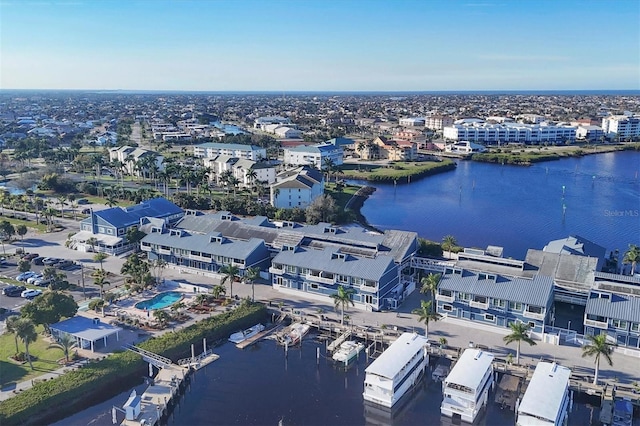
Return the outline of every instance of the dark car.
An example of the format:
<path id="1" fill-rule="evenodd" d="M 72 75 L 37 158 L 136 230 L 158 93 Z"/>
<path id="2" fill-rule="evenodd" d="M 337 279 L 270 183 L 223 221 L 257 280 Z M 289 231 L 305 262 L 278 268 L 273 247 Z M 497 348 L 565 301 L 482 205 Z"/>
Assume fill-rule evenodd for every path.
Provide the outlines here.
<path id="1" fill-rule="evenodd" d="M 30 254 L 26 254 L 21 258 L 24 260 L 30 261 L 35 258 L 39 257 L 39 254 L 37 253 L 28 253 Z"/>
<path id="2" fill-rule="evenodd" d="M 89 214 L 91 213 L 91 209 L 90 208 L 86 208 L 82 210 L 81 213 L 84 214 Z"/>
<path id="3" fill-rule="evenodd" d="M 32 258 L 32 263 L 35 265 L 43 265 L 43 260 L 46 258 L 42 256 L 40 256 L 33 259 Z"/>
<path id="4" fill-rule="evenodd" d="M 3 289 L 3 293 L 5 296 L 12 297 L 20 297 L 22 292 L 27 289 L 26 288 L 25 286 L 16 286 L 12 285 Z"/>
<path id="5" fill-rule="evenodd" d="M 80 198 L 82 199 L 79 199 L 75 202 L 79 205 L 82 205 L 89 204 L 89 201 L 85 198 Z"/>
<path id="6" fill-rule="evenodd" d="M 63 260 L 54 265 L 60 269 L 66 269 L 76 264 L 73 261 L 69 260 Z"/>

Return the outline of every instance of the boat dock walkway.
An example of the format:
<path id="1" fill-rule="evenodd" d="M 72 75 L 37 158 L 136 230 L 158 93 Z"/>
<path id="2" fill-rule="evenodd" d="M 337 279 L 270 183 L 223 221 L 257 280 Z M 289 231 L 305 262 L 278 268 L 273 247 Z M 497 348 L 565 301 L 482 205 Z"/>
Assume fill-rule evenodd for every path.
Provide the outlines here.
<path id="1" fill-rule="evenodd" d="M 279 323 L 266 329 L 247 339 L 235 345 L 238 349 L 243 349 L 247 347 L 264 338 L 270 334 L 279 330 L 284 326 Z"/>
<path id="2" fill-rule="evenodd" d="M 327 346 L 327 351 L 332 352 L 333 352 L 344 342 L 351 336 L 351 333 L 352 332 L 348 331 L 341 335 Z"/>
<path id="3" fill-rule="evenodd" d="M 495 402 L 503 408 L 508 408 L 515 411 L 517 401 L 520 396 L 523 378 L 521 377 L 509 374 L 504 374 L 498 384 L 495 398 Z"/>
<path id="4" fill-rule="evenodd" d="M 613 387 L 607 386 L 602 397 L 600 414 L 599 417 L 600 422 L 605 425 L 609 425 L 613 422 L 614 400 L 614 393 L 615 391 Z"/>

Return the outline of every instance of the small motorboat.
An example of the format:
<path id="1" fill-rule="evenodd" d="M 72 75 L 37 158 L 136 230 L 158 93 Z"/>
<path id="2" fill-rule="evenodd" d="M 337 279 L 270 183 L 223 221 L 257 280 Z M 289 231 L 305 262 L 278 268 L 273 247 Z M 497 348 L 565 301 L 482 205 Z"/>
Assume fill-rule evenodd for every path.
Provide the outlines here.
<path id="1" fill-rule="evenodd" d="M 342 343 L 339 347 L 334 353 L 332 357 L 334 361 L 340 362 L 346 364 L 356 357 L 364 348 L 364 344 L 362 343 L 351 340 L 349 340 Z"/>
<path id="2" fill-rule="evenodd" d="M 310 328 L 309 324 L 298 323 L 294 323 L 287 328 L 282 335 L 281 342 L 283 344 L 289 346 L 295 345 L 301 342 L 302 338 L 309 332 Z"/>
<path id="3" fill-rule="evenodd" d="M 230 336 L 228 340 L 234 344 L 238 344 L 248 339 L 249 338 L 254 336 L 265 329 L 265 326 L 261 324 L 257 324 L 247 329 L 234 333 Z"/>

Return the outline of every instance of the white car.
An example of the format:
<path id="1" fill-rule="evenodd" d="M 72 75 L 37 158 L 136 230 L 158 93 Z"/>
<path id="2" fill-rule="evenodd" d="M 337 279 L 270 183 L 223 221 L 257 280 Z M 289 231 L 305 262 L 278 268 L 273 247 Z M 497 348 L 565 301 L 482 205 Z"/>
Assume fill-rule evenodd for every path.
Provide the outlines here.
<path id="1" fill-rule="evenodd" d="M 37 274 L 30 277 L 25 281 L 29 284 L 33 284 L 36 283 L 34 282 L 43 278 L 43 275 L 41 274 Z"/>
<path id="2" fill-rule="evenodd" d="M 26 299 L 32 299 L 42 294 L 42 290 L 36 289 L 26 289 L 28 290 L 24 290 L 21 294 L 21 298 L 22 297 Z"/>

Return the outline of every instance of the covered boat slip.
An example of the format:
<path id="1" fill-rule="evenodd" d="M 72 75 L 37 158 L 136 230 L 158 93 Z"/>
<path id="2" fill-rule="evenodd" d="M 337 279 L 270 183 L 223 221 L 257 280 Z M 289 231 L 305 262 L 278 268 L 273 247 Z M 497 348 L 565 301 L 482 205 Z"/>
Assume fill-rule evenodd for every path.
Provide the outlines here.
<path id="1" fill-rule="evenodd" d="M 102 340 L 105 348 L 109 337 L 116 334 L 116 340 L 119 340 L 119 333 L 123 329 L 107 324 L 103 323 L 97 318 L 89 318 L 81 316 L 76 316 L 50 326 L 51 331 L 54 336 L 58 338 L 64 334 L 72 335 L 76 340 L 78 347 L 83 348 L 90 347 L 93 353 L 95 350 L 95 343 Z"/>
<path id="2" fill-rule="evenodd" d="M 560 425 L 565 423 L 565 418 L 568 414 L 569 400 L 569 381 L 571 374 L 571 370 L 555 363 L 539 362 L 535 370 L 518 409 L 516 425 L 521 426 Z"/>

